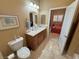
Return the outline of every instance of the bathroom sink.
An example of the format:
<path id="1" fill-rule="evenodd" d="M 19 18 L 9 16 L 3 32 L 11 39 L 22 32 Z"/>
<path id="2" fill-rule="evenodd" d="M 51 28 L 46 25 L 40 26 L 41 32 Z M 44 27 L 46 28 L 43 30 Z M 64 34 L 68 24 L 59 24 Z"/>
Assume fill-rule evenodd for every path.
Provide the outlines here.
<path id="1" fill-rule="evenodd" d="M 47 26 L 43 25 L 39 25 L 41 26 L 36 26 L 32 27 L 28 30 L 29 31 L 25 33 L 29 35 L 31 36 L 34 36 L 41 32 L 41 31 L 45 30 Z"/>

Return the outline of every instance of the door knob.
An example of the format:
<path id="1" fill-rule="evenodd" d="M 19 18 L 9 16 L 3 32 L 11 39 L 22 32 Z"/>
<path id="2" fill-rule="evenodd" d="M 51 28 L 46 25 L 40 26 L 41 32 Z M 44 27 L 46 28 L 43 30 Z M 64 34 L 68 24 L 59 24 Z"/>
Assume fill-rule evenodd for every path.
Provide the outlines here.
<path id="1" fill-rule="evenodd" d="M 63 35 L 67 38 L 69 36 Z"/>

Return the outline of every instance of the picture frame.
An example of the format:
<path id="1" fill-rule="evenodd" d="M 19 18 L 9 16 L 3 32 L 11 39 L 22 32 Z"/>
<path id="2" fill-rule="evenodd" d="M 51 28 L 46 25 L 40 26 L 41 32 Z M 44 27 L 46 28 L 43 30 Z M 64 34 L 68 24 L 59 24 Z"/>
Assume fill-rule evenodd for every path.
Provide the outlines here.
<path id="1" fill-rule="evenodd" d="M 19 23 L 18 18 L 17 16 L 13 16 L 5 15 L 0 15 L 0 30 L 11 29 L 11 28 L 15 28 L 19 27 Z"/>

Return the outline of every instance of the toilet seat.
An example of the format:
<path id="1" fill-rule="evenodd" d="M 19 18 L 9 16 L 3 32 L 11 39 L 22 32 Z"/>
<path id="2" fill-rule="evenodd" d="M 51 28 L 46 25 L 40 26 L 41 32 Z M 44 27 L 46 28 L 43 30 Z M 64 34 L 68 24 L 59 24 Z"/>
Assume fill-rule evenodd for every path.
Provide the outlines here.
<path id="1" fill-rule="evenodd" d="M 30 55 L 30 51 L 27 47 L 23 47 L 17 51 L 17 54 L 18 58 L 28 58 Z"/>

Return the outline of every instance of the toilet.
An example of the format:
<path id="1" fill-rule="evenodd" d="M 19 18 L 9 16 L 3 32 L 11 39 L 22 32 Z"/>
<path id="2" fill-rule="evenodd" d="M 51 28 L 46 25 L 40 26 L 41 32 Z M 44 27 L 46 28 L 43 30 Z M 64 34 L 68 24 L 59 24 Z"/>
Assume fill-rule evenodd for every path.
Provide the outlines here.
<path id="1" fill-rule="evenodd" d="M 14 51 L 16 51 L 17 57 L 20 59 L 27 59 L 30 55 L 30 51 L 27 47 L 23 47 L 23 37 L 20 37 L 16 39 L 9 42 L 8 43 L 9 47 Z"/>

